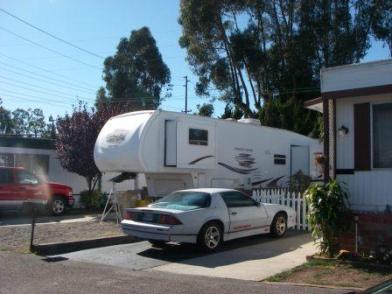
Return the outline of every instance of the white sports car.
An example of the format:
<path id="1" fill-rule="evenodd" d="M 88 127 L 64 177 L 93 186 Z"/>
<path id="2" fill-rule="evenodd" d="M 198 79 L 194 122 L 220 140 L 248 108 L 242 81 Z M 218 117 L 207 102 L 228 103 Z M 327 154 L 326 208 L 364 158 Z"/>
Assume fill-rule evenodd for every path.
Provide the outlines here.
<path id="1" fill-rule="evenodd" d="M 295 225 L 296 213 L 292 208 L 276 204 L 259 203 L 243 193 L 236 190 L 229 189 L 203 188 L 177 191 L 155 202 L 147 207 L 127 208 L 124 212 L 124 218 L 121 223 L 123 231 L 127 234 L 148 240 L 154 245 L 158 246 L 171 241 L 183 243 L 192 243 L 197 244 L 206 251 L 214 251 L 225 241 L 252 235 L 270 233 L 274 236 L 281 237 L 285 234 L 288 228 Z"/>

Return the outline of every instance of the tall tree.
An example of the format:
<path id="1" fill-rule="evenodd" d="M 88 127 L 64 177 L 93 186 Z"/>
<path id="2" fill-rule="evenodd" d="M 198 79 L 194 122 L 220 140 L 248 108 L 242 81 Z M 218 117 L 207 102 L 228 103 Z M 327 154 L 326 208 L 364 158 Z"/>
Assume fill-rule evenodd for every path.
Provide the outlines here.
<path id="1" fill-rule="evenodd" d="M 199 95 L 211 96 L 211 89 L 219 91 L 221 99 L 241 110 L 246 117 L 259 116 L 263 124 L 291 129 L 308 135 L 315 128 L 316 114 L 302 109 L 303 101 L 319 95 L 319 72 L 321 67 L 351 63 L 360 61 L 369 47 L 369 36 L 379 28 L 379 36 L 384 38 L 391 30 L 384 30 L 388 25 L 391 11 L 385 12 L 373 2 L 384 1 L 362 0 L 357 1 L 351 0 L 338 1 L 334 0 L 246 0 L 182 0 L 180 8 L 180 23 L 184 31 L 179 41 L 181 46 L 187 50 L 187 60 L 200 79 L 195 89 Z M 368 16 L 369 6 L 374 16 Z"/>
<path id="2" fill-rule="evenodd" d="M 12 118 L 14 126 L 14 131 L 15 135 L 22 136 L 28 136 L 30 131 L 29 124 L 29 112 L 21 108 L 18 108 L 12 112 Z"/>
<path id="3" fill-rule="evenodd" d="M 203 103 L 202 105 L 198 104 L 197 106 L 197 110 L 198 110 L 197 114 L 201 116 L 212 117 L 212 116 L 214 112 L 214 108 L 213 104 L 209 103 Z"/>
<path id="4" fill-rule="evenodd" d="M 13 121 L 11 116 L 11 112 L 3 107 L 3 103 L 1 97 L 0 100 L 0 134 L 2 134 L 9 135 L 13 133 Z"/>
<path id="5" fill-rule="evenodd" d="M 45 131 L 46 125 L 45 118 L 42 110 L 38 108 L 34 109 L 30 109 L 28 110 L 29 114 L 28 121 L 29 133 L 33 134 L 35 138 L 42 136 Z"/>
<path id="6" fill-rule="evenodd" d="M 115 55 L 105 59 L 103 77 L 106 83 L 107 95 L 101 88 L 98 92 L 98 100 L 104 100 L 107 98 L 112 101 L 132 103 L 134 109 L 154 109 L 158 107 L 163 99 L 168 93 L 170 78 L 170 70 L 164 62 L 155 41 L 150 31 L 147 27 L 142 27 L 141 29 L 132 31 L 129 38 L 122 38 L 117 47 L 117 51 Z"/>

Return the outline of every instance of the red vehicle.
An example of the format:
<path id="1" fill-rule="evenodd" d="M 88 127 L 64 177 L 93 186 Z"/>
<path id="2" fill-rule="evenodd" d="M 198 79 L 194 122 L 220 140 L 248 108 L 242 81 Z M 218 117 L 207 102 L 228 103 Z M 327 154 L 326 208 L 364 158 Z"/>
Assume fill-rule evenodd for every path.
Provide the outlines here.
<path id="1" fill-rule="evenodd" d="M 74 199 L 72 195 L 72 188 L 62 184 L 45 182 L 40 179 L 31 173 L 22 168 L 16 168 L 0 167 L 0 209 L 12 209 L 23 208 L 23 205 L 27 202 L 32 202 L 41 204 L 47 206 L 49 212 L 54 215 L 59 215 L 63 214 L 66 208 L 72 206 L 74 202 Z"/>

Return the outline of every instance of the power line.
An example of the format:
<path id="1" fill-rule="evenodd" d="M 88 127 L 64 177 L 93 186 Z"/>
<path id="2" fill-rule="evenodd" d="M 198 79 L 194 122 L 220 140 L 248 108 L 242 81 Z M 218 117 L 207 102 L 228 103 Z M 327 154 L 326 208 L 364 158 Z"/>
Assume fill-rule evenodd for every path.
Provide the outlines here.
<path id="1" fill-rule="evenodd" d="M 13 86 L 16 84 L 17 87 L 21 89 L 25 89 L 26 90 L 35 92 L 47 95 L 49 95 L 53 96 L 53 93 L 49 91 L 45 90 L 34 89 L 34 88 L 22 86 L 17 84 L 17 83 L 6 81 L 1 81 L 1 83 L 4 83 Z M 65 95 L 67 96 L 62 96 L 63 94 L 55 94 L 56 96 L 54 97 L 57 97 L 65 99 L 69 99 L 70 97 L 69 95 L 68 97 L 66 93 Z M 86 99 L 86 98 L 81 97 L 81 98 Z M 55 101 L 57 100 L 53 100 L 51 101 Z"/>
<path id="2" fill-rule="evenodd" d="M 24 64 L 30 67 L 35 68 L 44 72 L 50 73 L 62 77 L 67 80 L 73 80 L 68 77 L 57 72 L 34 65 L 31 64 L 17 58 L 16 58 L 0 53 L 0 56 L 3 56 L 9 59 L 19 62 L 19 63 Z M 89 87 L 95 87 L 91 85 L 82 81 L 77 81 L 78 84 L 82 83 Z M 76 81 L 75 79 L 74 81 Z M 95 91 L 94 89 L 93 91 Z"/>
<path id="3" fill-rule="evenodd" d="M 57 101 L 58 100 L 45 99 L 40 96 L 39 96 L 28 94 L 27 98 L 24 99 L 29 100 L 33 101 L 32 102 L 49 103 L 53 103 L 58 105 L 67 106 L 68 106 L 68 104 L 63 102 Z M 22 93 L 21 93 L 6 89 L 0 89 L 1 92 L 8 92 L 12 94 L 19 95 L 27 95 Z M 34 100 L 30 98 L 36 98 L 40 100 Z M 10 94 L 5 94 L 8 95 Z"/>
<path id="4" fill-rule="evenodd" d="M 30 79 L 35 80 L 46 83 L 51 85 L 56 84 L 60 87 L 78 91 L 83 91 L 87 93 L 91 93 L 93 91 L 88 91 L 80 89 L 74 86 L 68 86 L 61 84 L 65 82 L 57 82 L 56 80 L 44 77 L 45 76 L 39 75 L 37 74 L 38 77 L 32 76 L 29 75 L 34 75 L 34 72 L 31 72 L 27 70 L 23 70 L 24 71 L 30 73 L 28 74 L 17 72 L 22 70 L 15 69 L 19 71 L 17 71 L 2 67 L 1 69 L 19 75 L 26 77 Z M 6 63 L 0 62 L 0 64 L 4 64 Z M 43 77 L 44 78 L 39 78 L 39 76 Z"/>
<path id="5" fill-rule="evenodd" d="M 98 67 L 84 62 L 71 56 L 64 54 L 58 51 L 45 46 L 40 44 L 36 42 L 26 38 L 7 29 L 3 27 L 0 27 L 0 29 L 23 40 L 32 44 L 36 46 L 44 49 L 51 52 L 59 55 L 63 57 L 92 68 L 101 70 L 102 69 Z"/>
<path id="6" fill-rule="evenodd" d="M 44 30 L 30 23 L 7 11 L 2 8 L 0 8 L 0 11 L 27 25 L 41 32 L 42 33 L 47 35 L 53 38 L 70 46 L 74 48 L 79 50 L 96 57 L 102 59 L 104 59 L 105 58 L 95 53 L 80 47 L 61 38 L 56 36 L 55 35 Z"/>

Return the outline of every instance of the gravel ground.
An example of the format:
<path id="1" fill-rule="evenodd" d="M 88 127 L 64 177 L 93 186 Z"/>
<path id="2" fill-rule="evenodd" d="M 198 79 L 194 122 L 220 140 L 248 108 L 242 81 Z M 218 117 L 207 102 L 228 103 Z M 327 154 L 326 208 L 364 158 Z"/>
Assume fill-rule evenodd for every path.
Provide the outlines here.
<path id="1" fill-rule="evenodd" d="M 114 222 L 107 222 L 101 223 L 98 221 L 92 221 L 88 222 L 68 223 L 63 224 L 59 223 L 53 224 L 37 224 L 35 232 L 34 244 L 58 243 L 65 242 L 85 240 L 116 236 L 124 236 L 119 225 Z M 17 252 L 21 253 L 28 252 L 30 239 L 31 226 L 18 226 L 0 227 L 0 250 Z"/>

